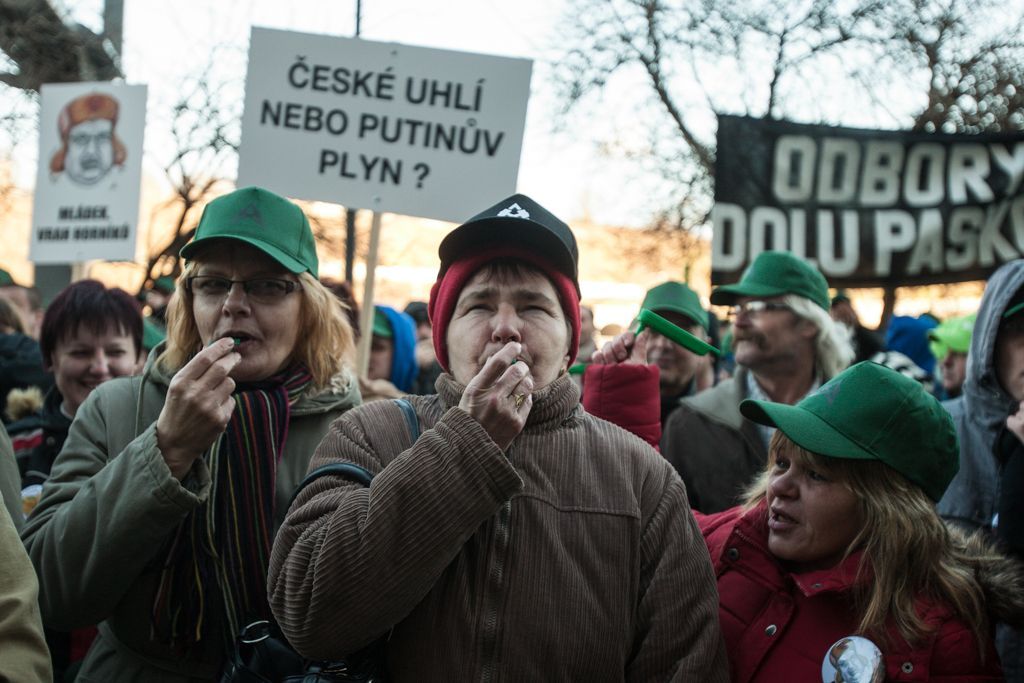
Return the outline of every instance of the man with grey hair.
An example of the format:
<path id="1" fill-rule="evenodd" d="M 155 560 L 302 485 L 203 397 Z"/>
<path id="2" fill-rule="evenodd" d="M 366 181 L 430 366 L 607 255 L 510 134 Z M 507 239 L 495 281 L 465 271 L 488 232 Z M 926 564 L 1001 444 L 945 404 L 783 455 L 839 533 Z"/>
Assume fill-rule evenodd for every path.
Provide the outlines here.
<path id="1" fill-rule="evenodd" d="M 754 424 L 739 413 L 739 403 L 747 398 L 794 404 L 850 364 L 854 354 L 847 334 L 829 317 L 829 288 L 823 275 L 810 264 L 788 252 L 766 251 L 756 257 L 737 284 L 718 287 L 711 294 L 711 304 L 732 306 L 733 326 L 733 349 L 738 368 L 735 376 L 697 395 L 684 399 L 665 421 L 660 450 L 684 479 L 692 507 L 706 514 L 722 511 L 741 502 L 742 493 L 765 464 L 772 429 Z"/>

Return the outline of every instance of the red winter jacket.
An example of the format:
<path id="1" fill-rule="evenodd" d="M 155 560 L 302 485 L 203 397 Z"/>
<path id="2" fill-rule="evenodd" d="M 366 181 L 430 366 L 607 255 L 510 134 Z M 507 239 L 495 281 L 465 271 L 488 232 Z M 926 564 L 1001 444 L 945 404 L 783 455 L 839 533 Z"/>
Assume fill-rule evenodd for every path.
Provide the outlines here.
<path id="1" fill-rule="evenodd" d="M 858 620 L 851 602 L 851 588 L 855 585 L 860 554 L 855 554 L 834 569 L 798 574 L 788 573 L 767 549 L 767 520 L 764 504 L 745 513 L 738 507 L 712 515 L 696 515 L 714 564 L 720 598 L 720 622 L 735 682 L 822 681 L 822 665 L 830 647 L 846 635 L 857 635 Z M 913 648 L 891 628 L 888 648 L 877 638 L 869 638 L 883 651 L 887 681 L 930 681 L 966 683 L 1004 680 L 994 647 L 989 643 L 982 662 L 974 634 L 941 604 L 921 605 L 924 620 L 935 629 L 923 644 Z"/>
<path id="2" fill-rule="evenodd" d="M 582 402 L 586 411 L 590 414 L 613 423 L 635 434 L 658 450 L 661 436 L 659 373 L 656 365 L 626 364 L 592 364 L 587 366 L 584 377 Z"/>

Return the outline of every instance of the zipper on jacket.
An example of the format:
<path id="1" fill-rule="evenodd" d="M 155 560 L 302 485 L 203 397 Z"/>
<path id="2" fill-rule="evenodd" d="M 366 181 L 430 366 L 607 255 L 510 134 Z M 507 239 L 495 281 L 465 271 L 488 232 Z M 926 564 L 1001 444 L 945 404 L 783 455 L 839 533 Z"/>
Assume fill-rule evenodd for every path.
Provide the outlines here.
<path id="1" fill-rule="evenodd" d="M 480 679 L 482 683 L 489 683 L 494 680 L 496 665 L 495 659 L 498 635 L 498 613 L 502 598 L 505 580 L 505 569 L 510 540 L 510 527 L 511 499 L 502 504 L 495 523 L 494 536 L 494 559 L 489 570 L 487 605 L 485 610 L 482 655 L 482 670 Z"/>

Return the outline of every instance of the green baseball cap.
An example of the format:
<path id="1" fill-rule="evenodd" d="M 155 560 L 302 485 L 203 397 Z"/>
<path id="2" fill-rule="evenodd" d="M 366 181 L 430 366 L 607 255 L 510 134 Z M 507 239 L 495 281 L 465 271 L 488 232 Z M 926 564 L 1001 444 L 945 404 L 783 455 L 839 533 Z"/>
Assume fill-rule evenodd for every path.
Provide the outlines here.
<path id="1" fill-rule="evenodd" d="M 293 273 L 307 272 L 318 278 L 318 259 L 313 235 L 307 217 L 297 205 L 281 196 L 259 187 L 247 187 L 217 198 L 206 206 L 192 241 L 183 247 L 179 255 L 189 261 L 206 241 L 217 239 L 235 239 L 249 244 L 259 249 Z"/>
<path id="2" fill-rule="evenodd" d="M 831 300 L 831 305 L 833 306 L 841 302 L 852 302 L 846 289 L 838 289 L 834 295 Z"/>
<path id="3" fill-rule="evenodd" d="M 1009 306 L 1002 316 L 1003 319 L 1009 318 L 1015 315 L 1024 309 L 1024 301 Z"/>
<path id="4" fill-rule="evenodd" d="M 143 335 L 142 344 L 143 350 L 147 351 L 151 350 L 166 338 L 166 332 L 155 324 L 147 317 L 143 319 Z"/>
<path id="5" fill-rule="evenodd" d="M 928 337 L 930 341 L 930 350 L 937 360 L 943 360 L 949 352 L 968 353 L 970 346 L 971 338 L 977 314 L 952 318 L 944 322 L 928 331 Z"/>
<path id="6" fill-rule="evenodd" d="M 393 330 L 387 316 L 379 307 L 375 307 L 373 324 L 372 329 L 372 335 L 387 339 L 393 338 Z"/>
<path id="7" fill-rule="evenodd" d="M 744 272 L 739 282 L 735 284 L 720 286 L 711 293 L 710 302 L 716 305 L 733 305 L 740 297 L 769 297 L 792 294 L 807 298 L 825 310 L 829 311 L 830 303 L 828 285 L 823 275 L 812 265 L 789 252 L 777 251 L 766 251 L 759 254 Z"/>
<path id="8" fill-rule="evenodd" d="M 938 501 L 959 469 L 959 444 L 951 416 L 918 382 L 882 365 L 867 361 L 851 366 L 794 406 L 748 399 L 739 404 L 741 413 L 752 421 L 777 428 L 801 448 L 826 457 L 882 461 L 920 487 L 931 499 Z"/>
<path id="9" fill-rule="evenodd" d="M 153 282 L 152 290 L 166 294 L 173 294 L 175 290 L 175 277 L 168 275 L 157 277 Z"/>
<path id="10" fill-rule="evenodd" d="M 707 331 L 708 325 L 708 313 L 701 305 L 698 295 L 685 284 L 673 281 L 669 281 L 658 285 L 647 291 L 641 307 L 657 313 L 664 311 L 669 311 L 681 314 L 687 317 Z"/>

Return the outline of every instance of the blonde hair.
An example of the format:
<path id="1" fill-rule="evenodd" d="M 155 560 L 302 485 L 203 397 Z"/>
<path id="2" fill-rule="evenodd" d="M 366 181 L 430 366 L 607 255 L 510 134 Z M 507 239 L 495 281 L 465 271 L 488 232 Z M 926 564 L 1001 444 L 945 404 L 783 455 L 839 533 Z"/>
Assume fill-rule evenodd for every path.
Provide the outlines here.
<path id="1" fill-rule="evenodd" d="M 856 550 L 864 550 L 857 578 L 870 571 L 870 581 L 856 581 L 854 603 L 860 618 L 858 630 L 885 641 L 890 619 L 907 643 L 920 644 L 931 630 L 916 609 L 917 601 L 923 597 L 945 605 L 975 633 L 980 653 L 984 656 L 989 624 L 984 591 L 976 576 L 976 567 L 999 557 L 989 549 L 981 557 L 968 553 L 964 536 L 951 531 L 936 513 L 934 503 L 921 488 L 880 461 L 825 457 L 803 449 L 777 429 L 770 443 L 768 466 L 746 493 L 745 507 L 750 510 L 766 499 L 769 474 L 777 458 L 781 455 L 819 470 L 853 493 L 857 498 L 863 526 L 846 550 L 844 559 Z"/>
<path id="2" fill-rule="evenodd" d="M 332 378 L 341 374 L 347 364 L 353 362 L 355 346 L 354 336 L 342 303 L 311 274 L 305 272 L 298 275 L 302 300 L 300 315 L 300 333 L 291 359 L 304 363 L 311 373 L 314 390 L 322 390 L 332 385 Z M 167 346 L 156 361 L 166 372 L 174 372 L 184 366 L 202 345 L 192 308 L 193 298 L 186 286 L 186 280 L 197 272 L 198 261 L 189 261 L 175 284 L 175 292 L 167 307 Z"/>
<path id="3" fill-rule="evenodd" d="M 848 367 L 856 356 L 850 340 L 851 334 L 845 327 L 836 323 L 826 310 L 805 297 L 790 294 L 783 297 L 783 303 L 793 310 L 797 316 L 810 322 L 818 329 L 814 340 L 815 352 L 815 370 L 823 381 L 830 379 Z"/>

